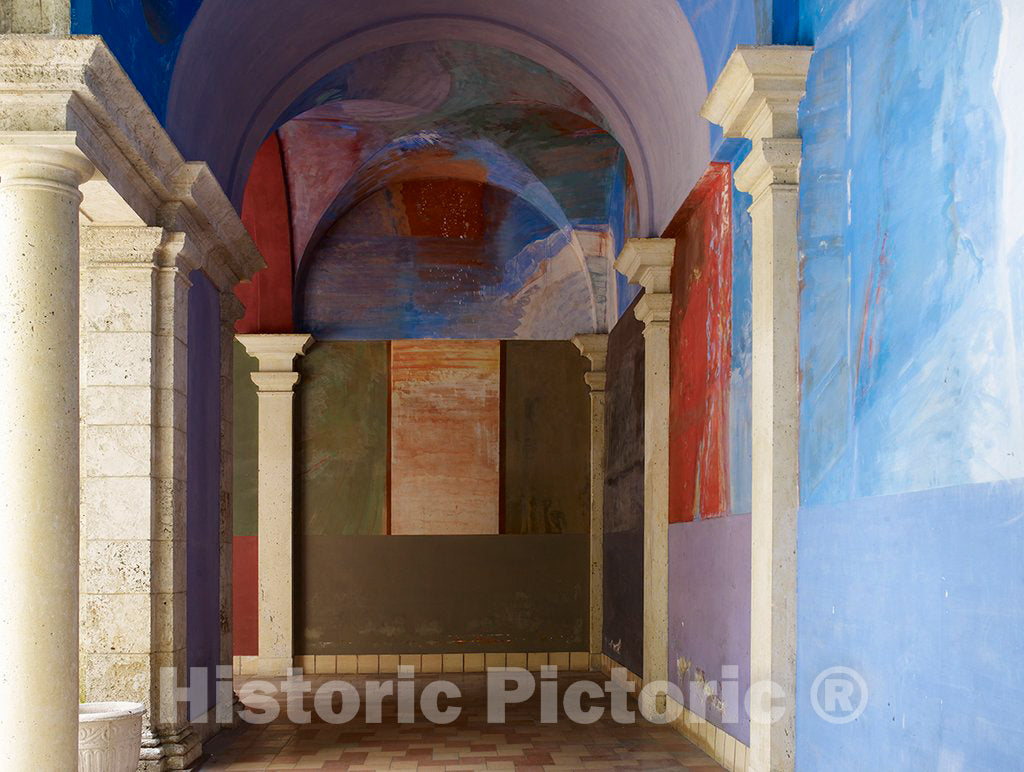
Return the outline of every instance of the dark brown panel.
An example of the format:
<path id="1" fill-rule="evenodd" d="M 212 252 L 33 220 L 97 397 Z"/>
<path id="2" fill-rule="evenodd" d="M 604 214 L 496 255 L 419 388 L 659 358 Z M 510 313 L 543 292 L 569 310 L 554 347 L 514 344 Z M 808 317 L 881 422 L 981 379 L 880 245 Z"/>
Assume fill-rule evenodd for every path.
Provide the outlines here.
<path id="1" fill-rule="evenodd" d="M 642 673 L 643 582 L 644 386 L 644 342 L 641 323 L 636 320 L 633 311 L 634 302 L 610 332 L 607 365 L 606 422 L 606 471 L 604 537 L 604 600 L 603 649 L 606 654 L 637 673 Z"/>
<path id="2" fill-rule="evenodd" d="M 588 538 L 584 535 L 561 535 L 367 536 L 301 538 L 297 540 L 296 651 L 306 654 L 585 651 L 588 608 Z"/>
<path id="3" fill-rule="evenodd" d="M 589 393 L 584 381 L 588 363 L 568 341 L 509 341 L 505 343 L 503 420 L 504 506 L 504 533 L 587 533 L 589 529 Z"/>

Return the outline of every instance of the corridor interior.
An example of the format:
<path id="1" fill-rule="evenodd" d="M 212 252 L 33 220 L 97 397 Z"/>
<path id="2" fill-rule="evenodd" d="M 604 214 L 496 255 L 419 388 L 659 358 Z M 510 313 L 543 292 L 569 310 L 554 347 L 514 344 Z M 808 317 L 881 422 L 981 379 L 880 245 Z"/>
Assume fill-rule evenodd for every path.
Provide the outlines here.
<path id="1" fill-rule="evenodd" d="M 1001 772 L 1021 768 L 1024 610 L 1024 0 L 0 0 L 0 655 L 0 770 L 57 772 L 272 769 L 628 769 Z M 490 713 L 519 681 L 530 683 L 494 721 Z"/>

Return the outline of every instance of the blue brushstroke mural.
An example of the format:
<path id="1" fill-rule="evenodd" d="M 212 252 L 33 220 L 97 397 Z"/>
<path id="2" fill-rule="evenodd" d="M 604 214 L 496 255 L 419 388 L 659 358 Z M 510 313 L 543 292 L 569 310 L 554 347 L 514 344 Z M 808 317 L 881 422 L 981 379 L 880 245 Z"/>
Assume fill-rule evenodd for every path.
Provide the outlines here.
<path id="1" fill-rule="evenodd" d="M 800 428 L 801 508 L 798 523 L 798 671 L 797 756 L 799 769 L 861 770 L 884 762 L 888 769 L 1015 769 L 1023 739 L 1015 709 L 1024 702 L 1024 684 L 1018 671 L 1024 601 L 1024 439 L 1020 410 L 1024 234 L 1021 177 L 1024 11 L 1016 1 L 956 0 L 899 4 L 849 0 L 803 5 L 799 31 L 816 45 L 800 119 L 804 144 L 800 206 L 802 407 Z M 817 712 L 810 697 L 817 675 L 833 666 L 851 667 L 863 677 L 869 694 L 866 710 L 850 723 L 833 724 Z"/>
<path id="2" fill-rule="evenodd" d="M 947 485 L 1024 477 L 1024 431 L 1021 423 L 1019 345 L 1022 335 L 1020 303 L 1009 287 L 1021 287 L 1021 263 L 1000 244 L 1000 230 L 1021 216 L 1001 207 L 1004 128 L 993 85 L 1001 19 L 999 2 L 966 2 L 920 3 L 894 15 L 882 4 L 854 3 L 819 35 L 801 120 L 806 152 L 802 169 L 800 246 L 802 255 L 801 364 L 803 384 L 801 484 L 803 502 L 813 504 Z"/>

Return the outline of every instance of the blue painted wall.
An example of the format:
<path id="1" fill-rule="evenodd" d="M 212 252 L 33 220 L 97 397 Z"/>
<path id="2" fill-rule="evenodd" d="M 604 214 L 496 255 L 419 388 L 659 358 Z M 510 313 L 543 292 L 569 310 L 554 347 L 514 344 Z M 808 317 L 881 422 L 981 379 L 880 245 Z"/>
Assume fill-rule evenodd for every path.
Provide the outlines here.
<path id="1" fill-rule="evenodd" d="M 166 115 L 167 98 L 173 67 L 185 33 L 192 19 L 198 11 L 203 0 L 71 0 L 72 32 L 76 34 L 95 34 L 101 36 L 132 80 L 157 118 L 162 122 Z"/>
<path id="2" fill-rule="evenodd" d="M 838 0 L 802 5 L 798 35 L 816 44 L 800 119 L 804 148 L 801 182 L 801 507 L 798 530 L 798 768 L 860 771 L 884 761 L 887 770 L 1011 769 L 1019 766 L 1020 731 L 1015 709 L 1024 703 L 1024 683 L 1019 672 L 1024 594 L 1024 433 L 1021 426 L 1022 246 L 1019 150 L 1022 144 L 1020 3 L 994 0 L 952 0 L 899 3 Z M 852 667 L 864 677 L 869 693 L 866 711 L 852 723 L 836 725 L 819 718 L 810 700 L 814 677 L 832 665 Z"/>
<path id="3" fill-rule="evenodd" d="M 220 535 L 219 497 L 220 493 L 220 356 L 219 335 L 220 319 L 218 291 L 200 270 L 191 272 L 188 307 L 187 484 L 187 555 L 186 652 L 188 667 L 208 667 L 208 703 L 204 706 L 193 706 L 192 716 L 203 715 L 214 703 L 215 669 L 220 659 Z"/>
<path id="4" fill-rule="evenodd" d="M 959 486 L 801 509 L 799 518 L 799 613 L 797 751 L 799 770 L 1019 770 L 1024 738 L 1018 715 L 1024 700 L 1024 674 L 1019 663 L 1024 641 L 1024 481 Z M 841 726 L 827 722 L 815 713 L 810 696 L 816 674 L 838 664 L 859 671 L 868 686 L 868 705 L 859 719 Z"/>

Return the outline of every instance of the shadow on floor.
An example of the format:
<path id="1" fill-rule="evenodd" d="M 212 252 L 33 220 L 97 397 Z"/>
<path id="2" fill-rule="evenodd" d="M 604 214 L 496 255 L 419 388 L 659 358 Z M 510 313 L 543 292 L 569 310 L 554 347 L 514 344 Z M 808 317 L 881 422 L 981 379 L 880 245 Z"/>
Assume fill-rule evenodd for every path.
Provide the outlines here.
<path id="1" fill-rule="evenodd" d="M 599 698 L 582 697 L 583 710 L 595 706 L 605 707 L 603 717 L 591 724 L 575 723 L 565 716 L 563 698 L 566 690 L 588 679 L 603 687 L 607 679 L 598 673 L 563 673 L 558 676 L 557 722 L 542 723 L 541 679 L 537 677 L 533 696 L 526 701 L 507 705 L 504 723 L 488 723 L 487 674 L 450 674 L 404 679 L 404 690 L 415 684 L 415 718 L 413 723 L 399 723 L 395 697 L 384 697 L 379 722 L 367 722 L 366 684 L 398 680 L 393 676 L 309 676 L 310 692 L 292 702 L 292 715 L 301 716 L 301 708 L 311 712 L 310 723 L 293 723 L 287 716 L 286 696 L 280 692 L 272 697 L 245 695 L 246 683 L 251 689 L 254 678 L 236 678 L 236 688 L 249 708 L 274 702 L 280 714 L 268 724 L 241 723 L 237 728 L 223 732 L 207 743 L 201 771 L 278 769 L 311 770 L 338 769 L 361 770 L 410 769 L 455 770 L 595 770 L 632 769 L 707 772 L 723 769 L 673 729 L 648 723 L 636 712 L 633 723 L 618 723 L 611 715 L 611 697 L 606 694 Z M 331 723 L 316 715 L 314 693 L 330 680 L 345 680 L 360 695 L 360 711 L 346 723 Z M 426 686 L 441 678 L 455 685 L 461 696 L 439 700 L 439 707 L 458 706 L 462 710 L 453 722 L 441 725 L 430 722 L 420 708 L 420 696 Z M 326 690 L 319 704 L 340 713 L 344 704 L 340 693 L 327 700 Z M 632 697 L 622 705 L 635 712 Z M 348 711 L 355 702 L 349 691 Z M 506 688 L 512 691 L 517 685 L 510 681 Z"/>

